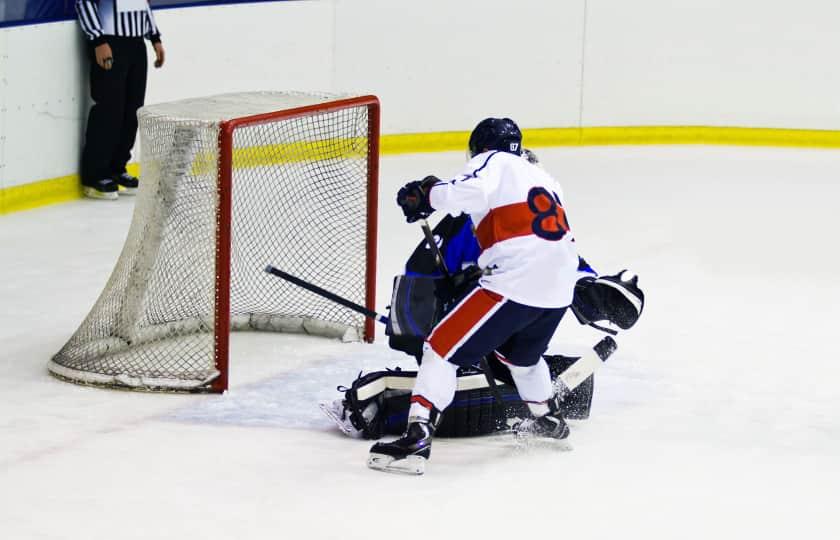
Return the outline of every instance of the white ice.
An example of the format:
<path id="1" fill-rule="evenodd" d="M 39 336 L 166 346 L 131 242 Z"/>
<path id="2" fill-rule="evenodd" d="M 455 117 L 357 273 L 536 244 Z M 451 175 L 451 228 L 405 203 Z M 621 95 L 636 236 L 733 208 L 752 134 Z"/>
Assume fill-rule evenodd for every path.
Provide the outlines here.
<path id="1" fill-rule="evenodd" d="M 840 254 L 835 236 L 840 228 L 840 151 L 707 147 L 605 147 L 538 150 L 545 166 L 563 182 L 569 216 L 581 252 L 600 271 L 611 273 L 627 267 L 638 273 L 648 301 L 640 324 L 619 338 L 619 350 L 598 375 L 591 419 L 572 423 L 571 452 L 517 452 L 505 437 L 437 441 L 425 477 L 402 477 L 370 471 L 364 465 L 370 442 L 346 439 L 317 411 L 317 400 L 339 396 L 334 386 L 350 383 L 359 371 L 411 363 L 408 357 L 389 350 L 381 337 L 374 345 L 348 344 L 308 336 L 235 334 L 231 391 L 225 396 L 148 394 L 80 387 L 50 378 L 44 366 L 84 318 L 110 274 L 128 230 L 133 201 L 125 197 L 114 203 L 84 200 L 0 217 L 0 539 L 150 539 L 551 538 L 717 538 L 840 538 L 835 508 L 840 502 L 840 373 L 837 350 Z M 429 173 L 453 174 L 463 165 L 463 152 L 382 158 L 377 305 L 387 305 L 391 279 L 420 237 L 419 227 L 404 224 L 393 200 L 398 185 Z M 566 320 L 551 350 L 572 353 L 594 343 L 597 333 Z"/>

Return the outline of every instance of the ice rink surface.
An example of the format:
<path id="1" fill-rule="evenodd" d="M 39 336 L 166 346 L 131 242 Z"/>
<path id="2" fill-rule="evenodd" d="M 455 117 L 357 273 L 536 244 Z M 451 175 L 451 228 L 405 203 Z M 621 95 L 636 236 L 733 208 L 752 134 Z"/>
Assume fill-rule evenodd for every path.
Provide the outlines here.
<path id="1" fill-rule="evenodd" d="M 598 270 L 609 274 L 628 267 L 638 274 L 648 302 L 638 326 L 618 338 L 619 350 L 598 374 L 591 418 L 571 423 L 571 453 L 537 449 L 521 453 L 504 436 L 437 441 L 425 477 L 406 477 L 369 471 L 364 465 L 370 442 L 344 438 L 319 414 L 317 400 L 338 397 L 335 385 L 349 384 L 359 371 L 411 363 L 408 357 L 387 349 L 380 330 L 376 344 L 347 344 L 309 336 L 238 334 L 233 339 L 231 391 L 224 396 L 148 394 L 88 388 L 58 381 L 47 374 L 46 363 L 76 329 L 100 293 L 119 255 L 131 218 L 133 201 L 126 197 L 114 203 L 84 200 L 0 217 L 0 374 L 0 537 L 7 539 L 200 539 L 505 538 L 739 539 L 840 538 L 836 512 L 840 490 L 840 359 L 835 342 L 840 321 L 840 254 L 835 236 L 840 229 L 840 152 L 724 147 L 605 147 L 537 150 L 544 164 L 564 185 L 565 203 L 580 251 Z M 463 152 L 382 158 L 377 305 L 387 305 L 391 281 L 420 237 L 419 226 L 405 224 L 393 200 L 399 185 L 430 173 L 451 177 L 464 165 Z M 549 351 L 574 353 L 595 342 L 597 333 L 566 319 Z"/>

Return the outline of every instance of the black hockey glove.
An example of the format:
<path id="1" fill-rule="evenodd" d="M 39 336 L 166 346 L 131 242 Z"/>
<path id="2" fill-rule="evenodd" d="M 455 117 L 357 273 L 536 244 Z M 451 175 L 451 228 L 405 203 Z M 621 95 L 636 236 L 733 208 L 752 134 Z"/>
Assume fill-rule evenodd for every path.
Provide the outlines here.
<path id="1" fill-rule="evenodd" d="M 435 294 L 442 304 L 446 312 L 453 304 L 461 300 L 477 283 L 483 273 L 482 269 L 474 264 L 457 273 L 453 274 L 450 279 L 438 279 Z"/>
<path id="2" fill-rule="evenodd" d="M 643 291 L 638 287 L 638 277 L 624 270 L 615 275 L 594 278 L 590 277 L 582 278 L 576 282 L 572 310 L 581 324 L 586 324 L 601 328 L 596 323 L 600 321 L 607 321 L 624 330 L 628 329 L 636 323 L 642 313 L 645 299 Z"/>
<path id="3" fill-rule="evenodd" d="M 434 210 L 431 206 L 429 200 L 429 192 L 433 184 L 440 180 L 434 176 L 428 176 L 421 181 L 416 181 L 410 182 L 400 189 L 397 195 L 397 203 L 402 209 L 408 223 L 412 223 L 420 219 L 427 218 Z"/>

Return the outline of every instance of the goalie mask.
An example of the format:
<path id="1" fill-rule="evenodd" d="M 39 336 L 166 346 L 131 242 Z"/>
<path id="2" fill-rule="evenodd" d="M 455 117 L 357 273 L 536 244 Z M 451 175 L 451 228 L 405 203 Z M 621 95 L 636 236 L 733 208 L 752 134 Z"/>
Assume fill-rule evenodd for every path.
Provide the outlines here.
<path id="1" fill-rule="evenodd" d="M 615 275 L 581 279 L 576 283 L 572 310 L 582 324 L 590 324 L 607 321 L 625 330 L 630 328 L 638 321 L 644 306 L 644 293 L 638 286 L 638 276 L 632 275 L 625 270 Z"/>

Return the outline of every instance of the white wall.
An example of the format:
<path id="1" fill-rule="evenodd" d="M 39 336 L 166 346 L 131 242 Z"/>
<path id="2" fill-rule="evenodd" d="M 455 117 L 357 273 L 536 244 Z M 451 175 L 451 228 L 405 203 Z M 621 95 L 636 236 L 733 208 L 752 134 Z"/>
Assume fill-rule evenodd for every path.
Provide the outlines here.
<path id="1" fill-rule="evenodd" d="M 454 1 L 448 0 L 427 0 L 420 2 L 377 0 L 339 0 L 337 4 L 336 87 L 341 90 L 368 91 L 378 94 L 383 104 L 383 128 L 385 132 L 418 132 L 469 129 L 486 116 L 510 115 L 523 126 L 540 127 L 577 125 L 578 119 L 583 11 L 583 0 Z"/>
<path id="2" fill-rule="evenodd" d="M 840 32 L 836 29 L 840 14 L 840 2 L 833 0 L 642 0 L 588 0 L 583 125 L 716 125 L 829 129 L 840 129 L 840 73 L 837 56 L 840 51 Z"/>
<path id="3" fill-rule="evenodd" d="M 523 127 L 556 127 L 612 125 L 727 125 L 757 127 L 840 129 L 840 71 L 835 67 L 840 49 L 840 3 L 832 0 L 598 0 L 321 0 L 159 10 L 157 16 L 167 51 L 167 65 L 161 70 L 150 69 L 147 103 L 240 90 L 281 89 L 373 93 L 382 99 L 384 133 L 467 130 L 487 115 L 512 115 Z M 0 109 L 0 188 L 75 173 L 86 110 L 86 64 L 75 22 L 0 29 Z"/>
<path id="4" fill-rule="evenodd" d="M 0 29 L 0 188 L 72 174 L 77 170 L 89 96 L 86 64 L 82 62 L 82 39 L 76 24 L 69 22 L 56 23 Z"/>

